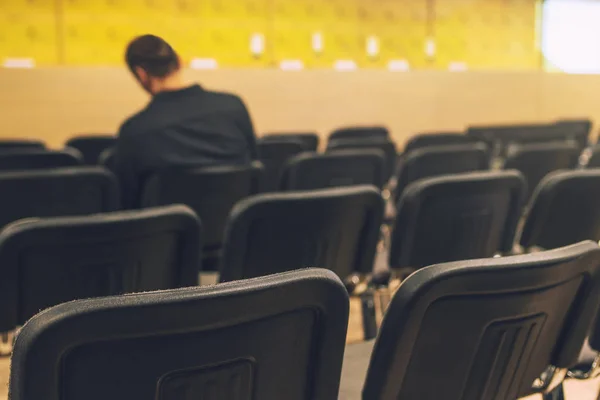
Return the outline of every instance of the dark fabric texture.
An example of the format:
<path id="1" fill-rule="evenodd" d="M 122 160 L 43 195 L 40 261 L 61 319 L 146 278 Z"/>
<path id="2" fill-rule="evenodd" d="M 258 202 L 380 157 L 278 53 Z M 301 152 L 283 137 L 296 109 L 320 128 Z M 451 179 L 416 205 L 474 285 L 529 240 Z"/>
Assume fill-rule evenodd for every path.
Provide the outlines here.
<path id="1" fill-rule="evenodd" d="M 136 208 L 141 186 L 145 177 L 154 172 L 171 167 L 191 166 L 198 167 L 219 165 L 246 164 L 257 158 L 254 129 L 248 111 L 242 100 L 235 95 L 204 90 L 198 84 L 176 91 L 161 92 L 154 97 L 147 107 L 123 123 L 120 130 L 115 152 L 115 171 L 122 187 L 123 205 L 127 208 Z"/>

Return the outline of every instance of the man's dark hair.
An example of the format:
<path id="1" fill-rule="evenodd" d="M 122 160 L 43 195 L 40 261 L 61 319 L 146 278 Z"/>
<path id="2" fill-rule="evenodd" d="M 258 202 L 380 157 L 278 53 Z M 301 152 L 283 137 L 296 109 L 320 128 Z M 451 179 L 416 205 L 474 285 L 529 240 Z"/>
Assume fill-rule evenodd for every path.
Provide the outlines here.
<path id="1" fill-rule="evenodd" d="M 137 37 L 130 42 L 127 48 L 125 58 L 127 64 L 130 70 L 135 74 L 135 68 L 140 67 L 153 77 L 161 78 L 165 77 L 180 68 L 180 62 L 179 57 L 173 48 L 164 40 L 157 36 L 148 34 Z"/>

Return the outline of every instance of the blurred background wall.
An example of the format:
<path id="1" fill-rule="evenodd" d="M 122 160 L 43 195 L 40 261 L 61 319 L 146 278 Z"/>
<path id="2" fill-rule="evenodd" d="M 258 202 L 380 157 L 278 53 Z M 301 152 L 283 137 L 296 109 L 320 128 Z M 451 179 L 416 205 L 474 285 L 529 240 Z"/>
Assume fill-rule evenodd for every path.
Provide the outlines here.
<path id="1" fill-rule="evenodd" d="M 189 67 L 186 75 L 210 88 L 235 91 L 247 101 L 259 133 L 270 131 L 313 129 L 324 135 L 338 126 L 352 124 L 387 124 L 398 143 L 421 130 L 461 130 L 470 124 L 536 122 L 559 118 L 587 116 L 600 121 L 600 74 L 575 75 L 543 71 L 583 72 L 600 57 L 600 32 L 593 31 L 600 17 L 600 0 L 381 0 L 0 0 L 0 60 L 6 68 L 0 68 L 0 137 L 26 136 L 41 137 L 56 146 L 76 132 L 115 132 L 125 117 L 144 106 L 148 99 L 131 78 L 122 62 L 125 45 L 135 35 L 154 32 L 171 42 Z"/>
<path id="2" fill-rule="evenodd" d="M 308 68 L 331 68 L 337 60 L 352 60 L 361 68 L 384 68 L 392 61 L 404 60 L 413 68 L 445 69 L 452 63 L 465 63 L 471 68 L 537 69 L 542 65 L 536 39 L 539 0 L 0 0 L 0 58 L 31 58 L 40 66 L 57 66 L 121 65 L 124 45 L 135 35 L 150 32 L 163 36 L 172 43 L 187 61 L 197 58 L 214 58 L 220 67 L 277 67 L 284 60 L 299 60 Z M 257 54 L 249 51 L 253 42 Z"/>

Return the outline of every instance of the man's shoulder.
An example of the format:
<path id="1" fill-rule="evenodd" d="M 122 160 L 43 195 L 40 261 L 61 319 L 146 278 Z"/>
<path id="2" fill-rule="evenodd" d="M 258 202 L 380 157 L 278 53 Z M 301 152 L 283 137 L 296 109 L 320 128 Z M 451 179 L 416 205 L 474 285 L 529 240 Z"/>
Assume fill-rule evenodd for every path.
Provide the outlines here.
<path id="1" fill-rule="evenodd" d="M 206 90 L 205 88 L 205 95 L 211 99 L 211 101 L 219 101 L 225 104 L 240 106 L 244 106 L 242 99 L 236 94 L 224 91 L 220 91 Z"/>
<path id="2" fill-rule="evenodd" d="M 144 131 L 143 127 L 145 125 L 147 110 L 145 109 L 136 113 L 125 120 L 121 125 L 119 131 L 119 138 L 130 138 L 136 134 Z"/>

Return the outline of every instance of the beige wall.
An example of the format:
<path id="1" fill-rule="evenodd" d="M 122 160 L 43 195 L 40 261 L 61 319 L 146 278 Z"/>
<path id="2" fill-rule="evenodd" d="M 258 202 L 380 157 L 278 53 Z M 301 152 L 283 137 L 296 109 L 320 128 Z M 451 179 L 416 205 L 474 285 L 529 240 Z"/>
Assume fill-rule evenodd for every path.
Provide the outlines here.
<path id="1" fill-rule="evenodd" d="M 290 130 L 317 130 L 322 136 L 342 125 L 382 123 L 388 125 L 399 143 L 418 131 L 461 130 L 471 124 L 550 121 L 557 118 L 588 116 L 600 122 L 600 76 L 579 76 L 541 73 L 481 72 L 454 73 L 446 72 L 420 72 L 398 73 L 365 70 L 352 72 L 318 71 L 288 72 L 273 70 L 219 70 L 215 71 L 187 71 L 188 76 L 210 88 L 235 91 L 241 95 L 248 104 L 258 132 Z M 143 106 L 148 99 L 123 68 L 44 68 L 29 70 L 0 69 L 0 137 L 22 137 L 41 138 L 57 148 L 71 135 L 81 132 L 114 132 L 125 117 Z"/>

